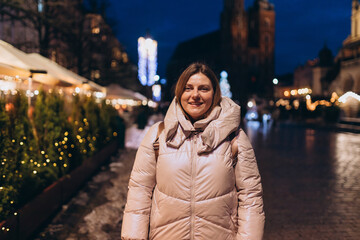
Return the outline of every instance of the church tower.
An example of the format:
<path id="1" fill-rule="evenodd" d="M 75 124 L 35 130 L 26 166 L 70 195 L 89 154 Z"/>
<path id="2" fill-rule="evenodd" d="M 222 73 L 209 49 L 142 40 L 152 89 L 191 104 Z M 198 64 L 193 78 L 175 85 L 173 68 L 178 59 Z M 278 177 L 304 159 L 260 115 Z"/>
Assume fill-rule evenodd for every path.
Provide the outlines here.
<path id="1" fill-rule="evenodd" d="M 275 13 L 273 4 L 269 3 L 268 0 L 255 0 L 253 7 L 249 9 L 249 53 L 248 57 L 249 61 L 249 72 L 251 80 L 251 87 L 255 93 L 262 95 L 272 94 L 272 80 L 274 76 L 275 60 Z"/>
<path id="2" fill-rule="evenodd" d="M 225 66 L 224 70 L 228 71 L 230 83 L 233 89 L 238 89 L 238 95 L 234 94 L 238 98 L 245 97 L 249 92 L 263 96 L 272 94 L 272 79 L 274 76 L 275 20 L 275 15 L 274 6 L 266 0 L 255 0 L 253 5 L 247 12 L 244 7 L 244 0 L 224 0 L 224 9 L 222 13 L 221 24 L 222 46 L 222 61 Z"/>
<path id="3" fill-rule="evenodd" d="M 234 62 L 232 61 L 240 62 L 246 58 L 240 59 L 242 58 L 238 56 L 242 56 L 247 47 L 248 32 L 247 25 L 247 19 L 246 12 L 244 8 L 244 0 L 224 0 L 224 9 L 222 13 L 221 20 L 222 45 L 222 48 L 225 54 L 226 58 L 231 58 L 223 60 Z"/>

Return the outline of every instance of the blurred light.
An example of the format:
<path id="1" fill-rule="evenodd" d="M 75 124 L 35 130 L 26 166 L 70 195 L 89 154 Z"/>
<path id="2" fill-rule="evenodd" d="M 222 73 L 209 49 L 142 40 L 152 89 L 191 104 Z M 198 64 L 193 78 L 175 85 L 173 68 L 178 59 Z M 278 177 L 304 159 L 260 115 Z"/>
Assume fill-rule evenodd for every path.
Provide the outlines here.
<path id="1" fill-rule="evenodd" d="M 16 87 L 16 83 L 14 82 L 12 82 L 0 80 L 0 90 L 3 91 L 10 91 L 15 89 Z"/>
<path id="2" fill-rule="evenodd" d="M 289 95 L 290 97 L 290 92 L 288 91 L 284 91 L 284 96 L 288 97 Z"/>
<path id="3" fill-rule="evenodd" d="M 154 78 L 155 81 L 157 81 L 161 78 L 160 77 L 159 75 L 155 75 Z"/>
<path id="4" fill-rule="evenodd" d="M 276 85 L 279 83 L 278 79 L 276 78 L 273 79 L 273 84 Z"/>
<path id="5" fill-rule="evenodd" d="M 157 41 L 153 40 L 150 38 L 144 39 L 146 38 L 140 37 L 138 40 L 138 53 L 139 57 L 138 66 L 138 73 L 139 79 L 142 85 L 145 85 L 150 86 L 154 84 L 157 68 Z"/>
<path id="6" fill-rule="evenodd" d="M 154 85 L 152 86 L 153 98 L 154 101 L 160 101 L 161 99 L 161 85 L 155 84 L 157 85 Z"/>
<path id="7" fill-rule="evenodd" d="M 295 109 L 298 109 L 300 105 L 299 99 L 298 101 L 297 99 L 293 101 L 293 105 Z"/>
<path id="8" fill-rule="evenodd" d="M 269 114 L 263 114 L 263 121 L 265 122 L 271 119 L 271 115 Z"/>
<path id="9" fill-rule="evenodd" d="M 357 94 L 353 92 L 350 91 L 346 93 L 339 98 L 338 101 L 342 103 L 346 103 L 349 99 L 350 98 L 352 98 L 356 100 L 360 101 L 360 96 Z"/>
<path id="10" fill-rule="evenodd" d="M 165 85 L 167 81 L 166 79 L 161 79 L 160 82 L 160 84 Z"/>
<path id="11" fill-rule="evenodd" d="M 227 78 L 228 77 L 228 73 L 226 71 L 222 71 L 220 74 L 221 78 Z"/>
<path id="12" fill-rule="evenodd" d="M 297 95 L 297 90 L 292 90 L 291 89 L 290 94 L 293 96 Z"/>
<path id="13" fill-rule="evenodd" d="M 334 103 L 335 101 L 339 99 L 339 97 L 336 92 L 333 92 L 331 97 L 330 102 Z"/>
<path id="14" fill-rule="evenodd" d="M 80 93 L 80 88 L 78 87 L 76 87 L 75 90 L 76 93 Z"/>
<path id="15" fill-rule="evenodd" d="M 251 101 L 250 100 L 247 104 L 248 107 L 251 108 L 254 106 L 253 102 Z"/>
<path id="16" fill-rule="evenodd" d="M 250 121 L 255 120 L 258 118 L 258 115 L 256 111 L 248 111 L 245 116 L 246 119 Z"/>

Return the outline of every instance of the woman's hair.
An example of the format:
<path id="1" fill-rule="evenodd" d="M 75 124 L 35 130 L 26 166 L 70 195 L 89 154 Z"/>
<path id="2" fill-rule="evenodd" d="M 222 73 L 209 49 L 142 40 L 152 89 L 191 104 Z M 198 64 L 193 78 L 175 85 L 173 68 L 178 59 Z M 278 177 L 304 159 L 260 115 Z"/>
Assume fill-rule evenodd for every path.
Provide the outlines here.
<path id="1" fill-rule="evenodd" d="M 217 78 L 214 72 L 205 64 L 197 62 L 190 64 L 182 73 L 179 78 L 176 85 L 175 91 L 175 95 L 179 104 L 181 105 L 181 101 L 180 100 L 182 95 L 185 90 L 186 83 L 187 83 L 190 77 L 198 73 L 201 73 L 208 77 L 212 84 L 213 90 L 214 92 L 212 105 L 210 107 L 208 111 L 209 113 L 215 106 L 219 105 L 221 99 L 221 95 L 219 83 Z"/>

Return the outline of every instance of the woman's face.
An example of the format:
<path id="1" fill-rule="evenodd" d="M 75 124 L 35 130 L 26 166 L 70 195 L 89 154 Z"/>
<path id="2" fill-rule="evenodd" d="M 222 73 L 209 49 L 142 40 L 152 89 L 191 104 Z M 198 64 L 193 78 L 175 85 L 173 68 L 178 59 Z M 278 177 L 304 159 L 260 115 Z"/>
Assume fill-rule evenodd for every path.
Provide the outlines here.
<path id="1" fill-rule="evenodd" d="M 212 104 L 214 92 L 211 81 L 208 77 L 201 73 L 198 73 L 191 76 L 187 82 L 185 86 L 184 92 L 182 93 L 180 102 L 185 112 L 195 121 L 200 119 L 204 117 L 204 114 L 208 111 Z"/>

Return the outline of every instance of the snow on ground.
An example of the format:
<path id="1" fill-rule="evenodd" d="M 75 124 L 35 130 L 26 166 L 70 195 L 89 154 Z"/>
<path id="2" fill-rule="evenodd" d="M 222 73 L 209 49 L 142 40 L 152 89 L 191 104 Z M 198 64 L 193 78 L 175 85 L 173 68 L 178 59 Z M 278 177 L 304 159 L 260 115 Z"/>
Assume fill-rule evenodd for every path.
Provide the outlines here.
<path id="1" fill-rule="evenodd" d="M 138 129 L 136 124 L 133 124 L 132 126 L 126 129 L 125 136 L 125 147 L 129 149 L 137 149 L 140 145 L 140 144 L 146 133 L 150 127 L 148 126 L 147 126 L 143 129 Z"/>
<path id="2" fill-rule="evenodd" d="M 125 147 L 131 149 L 137 149 L 140 145 L 142 140 L 149 129 L 152 125 L 156 123 L 156 122 L 163 121 L 164 117 L 162 114 L 156 114 L 149 117 L 147 125 L 144 129 L 139 129 L 137 128 L 137 124 L 134 124 L 130 127 L 126 129 L 125 136 Z"/>

